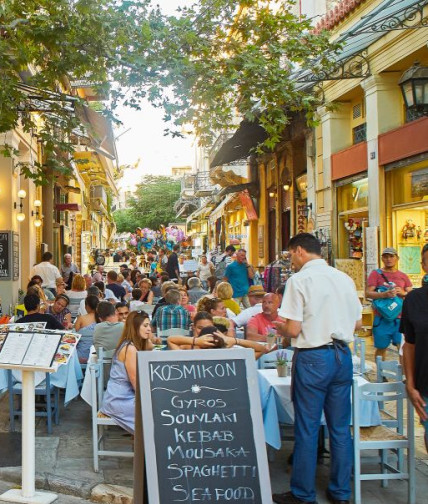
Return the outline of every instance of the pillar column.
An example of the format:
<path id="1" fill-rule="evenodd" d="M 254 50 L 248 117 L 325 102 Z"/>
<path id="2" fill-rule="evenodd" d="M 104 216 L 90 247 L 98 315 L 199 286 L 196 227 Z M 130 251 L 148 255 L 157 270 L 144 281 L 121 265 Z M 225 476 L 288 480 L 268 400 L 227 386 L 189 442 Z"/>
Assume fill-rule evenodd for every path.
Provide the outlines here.
<path id="1" fill-rule="evenodd" d="M 321 120 L 322 134 L 322 168 L 317 165 L 315 176 L 317 203 L 316 216 L 317 228 L 326 228 L 331 230 L 333 224 L 332 220 L 333 214 L 334 199 L 333 194 L 333 186 L 331 178 L 331 155 L 352 145 L 351 118 L 351 104 L 346 102 L 336 103 L 336 109 L 332 111 L 323 106 L 317 110 Z M 322 201 L 322 206 L 319 205 L 319 201 Z"/>
<path id="2" fill-rule="evenodd" d="M 385 200 L 385 180 L 383 167 L 379 167 L 378 154 L 378 135 L 400 126 L 402 122 L 402 108 L 401 93 L 398 84 L 400 73 L 392 72 L 384 75 L 372 75 L 360 83 L 365 93 L 367 133 L 368 177 L 368 192 L 369 226 L 380 230 L 379 236 L 380 244 L 376 248 L 381 250 L 387 243 L 386 215 Z M 378 267 L 377 250 L 366 250 L 367 263 L 366 267 L 368 272 Z"/>

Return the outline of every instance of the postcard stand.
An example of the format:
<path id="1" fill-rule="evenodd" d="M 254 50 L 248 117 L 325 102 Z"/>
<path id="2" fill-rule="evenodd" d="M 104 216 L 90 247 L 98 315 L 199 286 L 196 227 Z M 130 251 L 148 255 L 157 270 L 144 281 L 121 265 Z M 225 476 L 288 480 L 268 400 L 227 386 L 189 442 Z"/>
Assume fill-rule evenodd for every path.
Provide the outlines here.
<path id="1" fill-rule="evenodd" d="M 0 501 L 16 503 L 37 504 L 48 504 L 54 502 L 58 497 L 55 493 L 41 492 L 35 490 L 35 371 L 52 373 L 56 371 L 56 367 L 49 365 L 27 365 L 6 363 L 8 362 L 0 362 L 0 368 L 19 370 L 22 372 L 22 489 L 11 489 L 0 496 Z M 46 353 L 46 348 L 33 348 L 36 354 L 40 351 Z M 52 360 L 55 354 L 55 350 L 52 355 Z M 13 356 L 11 361 L 14 362 Z"/>

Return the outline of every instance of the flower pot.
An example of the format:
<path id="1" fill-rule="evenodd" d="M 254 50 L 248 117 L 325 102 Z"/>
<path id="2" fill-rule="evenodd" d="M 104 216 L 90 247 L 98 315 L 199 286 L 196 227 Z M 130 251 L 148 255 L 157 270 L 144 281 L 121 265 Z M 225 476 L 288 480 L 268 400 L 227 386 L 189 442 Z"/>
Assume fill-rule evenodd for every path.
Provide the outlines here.
<path id="1" fill-rule="evenodd" d="M 286 364 L 281 364 L 283 365 L 277 365 L 276 369 L 277 369 L 278 378 L 279 377 L 286 377 L 287 375 L 287 368 Z"/>

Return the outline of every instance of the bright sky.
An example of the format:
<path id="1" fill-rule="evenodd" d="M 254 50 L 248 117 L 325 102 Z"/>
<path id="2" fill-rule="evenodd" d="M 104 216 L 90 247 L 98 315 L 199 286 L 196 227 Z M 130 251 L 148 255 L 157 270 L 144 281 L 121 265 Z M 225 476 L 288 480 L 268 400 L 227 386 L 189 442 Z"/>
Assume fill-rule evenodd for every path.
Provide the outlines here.
<path id="1" fill-rule="evenodd" d="M 194 152 L 191 139 L 172 138 L 163 134 L 166 124 L 162 121 L 163 112 L 159 109 L 155 109 L 148 103 L 143 103 L 142 110 L 138 112 L 124 107 L 118 110 L 118 115 L 123 125 L 116 133 L 116 137 L 130 128 L 132 128 L 116 140 L 120 164 L 133 164 L 140 158 L 140 169 L 142 175 L 148 174 L 169 175 L 173 166 L 193 165 Z M 165 13 L 172 14 L 178 6 L 184 7 L 193 4 L 194 0 L 161 0 L 160 4 Z"/>

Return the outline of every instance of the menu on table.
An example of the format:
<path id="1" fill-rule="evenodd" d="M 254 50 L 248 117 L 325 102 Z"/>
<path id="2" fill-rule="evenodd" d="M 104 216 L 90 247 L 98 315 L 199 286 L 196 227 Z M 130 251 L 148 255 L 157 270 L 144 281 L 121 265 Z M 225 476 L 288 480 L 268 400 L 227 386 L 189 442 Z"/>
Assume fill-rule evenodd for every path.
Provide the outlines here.
<path id="1" fill-rule="evenodd" d="M 0 352 L 0 364 L 7 364 L 27 366 L 46 368 L 51 366 L 58 347 L 61 340 L 62 333 L 53 334 L 49 334 L 29 332 L 14 332 L 10 331 L 5 339 Z"/>

